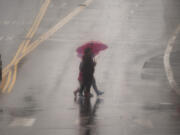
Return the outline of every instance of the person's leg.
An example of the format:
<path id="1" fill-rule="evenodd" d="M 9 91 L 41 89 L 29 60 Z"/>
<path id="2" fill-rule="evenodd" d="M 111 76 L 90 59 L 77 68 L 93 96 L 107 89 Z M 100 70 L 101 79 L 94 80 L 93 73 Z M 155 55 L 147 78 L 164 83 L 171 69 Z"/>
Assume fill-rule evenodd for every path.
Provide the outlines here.
<path id="1" fill-rule="evenodd" d="M 78 88 L 73 92 L 74 94 L 75 97 L 80 90 L 80 88 Z"/>
<path id="2" fill-rule="evenodd" d="M 96 94 L 98 94 L 99 91 L 98 90 L 94 76 L 93 75 L 92 84 L 93 88 Z"/>
<path id="3" fill-rule="evenodd" d="M 81 81 L 79 79 L 79 87 L 73 92 L 74 94 L 75 97 L 80 90 L 81 85 Z"/>
<path id="4" fill-rule="evenodd" d="M 104 92 L 99 91 L 96 84 L 96 81 L 93 75 L 92 84 L 93 88 L 97 96 L 98 95 L 102 95 Z"/>
<path id="5" fill-rule="evenodd" d="M 92 83 L 89 83 L 85 85 L 85 96 L 88 97 L 93 97 L 93 96 L 90 92 L 91 87 Z"/>
<path id="6" fill-rule="evenodd" d="M 79 95 L 82 96 L 83 95 L 83 91 L 85 87 L 86 86 L 82 83 L 81 83 L 79 91 Z"/>

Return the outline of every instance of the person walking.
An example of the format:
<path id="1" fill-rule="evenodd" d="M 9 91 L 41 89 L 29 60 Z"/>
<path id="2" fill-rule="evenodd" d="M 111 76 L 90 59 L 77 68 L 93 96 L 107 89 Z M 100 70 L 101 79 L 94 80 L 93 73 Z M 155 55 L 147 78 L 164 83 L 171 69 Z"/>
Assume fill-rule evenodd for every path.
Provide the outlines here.
<path id="1" fill-rule="evenodd" d="M 95 64 L 92 57 L 92 53 L 90 48 L 86 48 L 88 49 L 85 49 L 85 52 L 82 60 L 81 71 L 80 70 L 82 77 L 82 79 L 79 91 L 79 94 L 81 97 L 84 93 L 84 96 L 88 97 L 92 96 L 90 94 L 90 90 L 93 80 L 94 68 Z"/>
<path id="2" fill-rule="evenodd" d="M 97 96 L 101 95 L 105 92 L 101 92 L 100 90 L 98 90 L 96 83 L 96 81 L 93 73 L 92 84 L 92 86 Z M 79 66 L 79 74 L 78 78 L 79 84 L 81 87 L 82 81 L 82 70 L 83 60 L 82 60 Z M 96 63 L 93 58 L 92 55 L 92 51 L 91 53 L 90 48 L 86 50 L 89 56 L 91 56 L 92 59 L 90 59 L 94 61 L 92 62 L 95 69 Z M 76 96 L 79 91 L 80 91 L 80 87 L 78 88 L 73 92 L 75 96 Z M 92 96 L 94 95 L 90 93 L 90 96 Z M 85 54 L 87 55 L 86 53 Z"/>
<path id="3" fill-rule="evenodd" d="M 95 60 L 94 59 L 95 56 L 99 54 L 99 52 L 108 48 L 108 46 L 101 42 L 97 41 L 90 41 L 80 46 L 76 49 L 76 51 L 78 55 L 78 58 L 79 56 L 82 60 L 79 67 L 79 76 L 78 78 L 80 86 L 81 88 L 82 82 L 82 65 L 84 57 L 87 54 L 85 54 L 87 50 L 88 47 L 90 51 L 91 52 L 89 56 L 90 58 L 91 56 L 91 60 L 93 64 L 93 68 L 95 68 L 96 64 Z M 91 85 L 92 85 L 97 96 L 102 95 L 104 92 L 99 91 L 97 87 L 96 82 L 94 75 L 94 73 L 93 73 Z M 76 98 L 77 93 L 80 91 L 80 88 L 77 89 L 73 92 Z M 91 95 L 93 96 L 92 93 Z"/>

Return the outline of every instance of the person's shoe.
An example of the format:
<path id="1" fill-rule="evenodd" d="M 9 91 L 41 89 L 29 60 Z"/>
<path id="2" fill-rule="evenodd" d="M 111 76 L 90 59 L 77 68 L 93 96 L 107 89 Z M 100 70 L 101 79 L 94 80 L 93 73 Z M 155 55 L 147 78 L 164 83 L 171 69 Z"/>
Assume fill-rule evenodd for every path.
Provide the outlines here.
<path id="1" fill-rule="evenodd" d="M 105 93 L 101 91 L 100 90 L 97 94 L 97 96 L 99 96 Z"/>
<path id="2" fill-rule="evenodd" d="M 93 97 L 93 94 L 89 93 L 85 93 L 85 97 Z"/>

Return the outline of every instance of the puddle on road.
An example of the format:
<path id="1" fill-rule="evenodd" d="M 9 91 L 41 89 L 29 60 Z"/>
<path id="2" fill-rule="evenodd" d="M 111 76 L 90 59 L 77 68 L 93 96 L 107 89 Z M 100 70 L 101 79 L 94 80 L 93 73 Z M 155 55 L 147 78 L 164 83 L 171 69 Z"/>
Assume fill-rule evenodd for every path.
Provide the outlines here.
<path id="1" fill-rule="evenodd" d="M 27 96 L 23 98 L 22 106 L 18 107 L 4 107 L 0 108 L 0 124 L 7 125 L 12 127 L 17 126 L 31 126 L 35 123 L 36 119 L 32 117 L 38 112 L 41 111 L 38 107 L 37 109 L 37 104 L 33 97 L 31 96 Z"/>

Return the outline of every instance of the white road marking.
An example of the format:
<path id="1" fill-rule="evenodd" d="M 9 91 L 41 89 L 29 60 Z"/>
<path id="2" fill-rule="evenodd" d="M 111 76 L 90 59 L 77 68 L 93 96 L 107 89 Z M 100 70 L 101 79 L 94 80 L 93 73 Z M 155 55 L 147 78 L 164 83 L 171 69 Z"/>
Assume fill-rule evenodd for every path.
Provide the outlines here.
<path id="1" fill-rule="evenodd" d="M 177 83 L 174 78 L 174 76 L 170 62 L 170 55 L 174 46 L 174 43 L 177 37 L 177 33 L 178 35 L 180 31 L 180 24 L 175 31 L 172 37 L 169 39 L 167 47 L 165 51 L 164 58 L 164 65 L 166 73 L 166 75 L 172 89 L 175 90 L 176 93 L 180 95 L 180 91 L 177 85 Z"/>
<path id="2" fill-rule="evenodd" d="M 29 127 L 33 125 L 35 123 L 36 119 L 32 118 L 15 118 L 9 126 L 13 127 L 20 126 Z"/>

